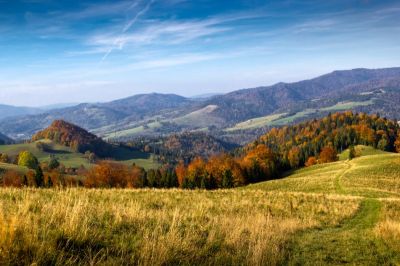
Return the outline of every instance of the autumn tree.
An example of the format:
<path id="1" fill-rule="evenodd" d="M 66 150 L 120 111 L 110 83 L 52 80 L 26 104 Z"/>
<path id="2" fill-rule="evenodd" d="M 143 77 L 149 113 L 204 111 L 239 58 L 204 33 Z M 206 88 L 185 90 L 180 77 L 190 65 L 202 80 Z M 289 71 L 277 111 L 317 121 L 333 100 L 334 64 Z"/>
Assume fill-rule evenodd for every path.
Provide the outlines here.
<path id="1" fill-rule="evenodd" d="M 326 163 L 333 162 L 338 160 L 337 152 L 330 146 L 325 146 L 321 151 L 318 162 L 321 163 Z"/>
<path id="2" fill-rule="evenodd" d="M 37 159 L 31 152 L 27 151 L 23 151 L 19 153 L 18 158 L 18 165 L 21 166 L 27 167 L 30 169 L 35 169 L 39 167 L 39 163 Z"/>
<path id="3" fill-rule="evenodd" d="M 395 142 L 395 146 L 396 152 L 400 153 L 400 130 L 399 130 L 396 141 Z"/>
<path id="4" fill-rule="evenodd" d="M 110 161 L 102 161 L 97 165 L 91 168 L 87 173 L 84 183 L 85 187 L 93 188 L 94 187 L 126 187 L 127 183 L 128 169 L 125 165 L 118 163 Z"/>
<path id="5" fill-rule="evenodd" d="M 306 163 L 305 164 L 306 167 L 309 167 L 313 165 L 317 164 L 317 160 L 316 157 L 312 156 L 308 158 Z"/>
<path id="6" fill-rule="evenodd" d="M 263 144 L 259 144 L 253 149 L 249 151 L 243 159 L 243 165 L 247 174 L 247 177 L 250 182 L 254 182 L 271 179 L 276 173 L 277 168 L 276 161 L 276 157 L 272 151 L 267 146 Z"/>
<path id="7" fill-rule="evenodd" d="M 288 153 L 288 160 L 291 168 L 296 168 L 300 166 L 300 153 L 301 151 L 299 147 L 295 146 L 290 149 Z"/>
<path id="8" fill-rule="evenodd" d="M 207 174 L 205 170 L 206 166 L 205 162 L 204 161 L 201 157 L 197 157 L 188 165 L 187 174 L 187 179 L 185 183 L 184 187 L 189 188 L 200 188 L 201 186 L 202 180 L 207 178 Z"/>
<path id="9" fill-rule="evenodd" d="M 12 170 L 8 170 L 3 174 L 1 182 L 4 187 L 22 187 L 23 185 L 23 181 L 21 175 L 16 171 Z"/>
<path id="10" fill-rule="evenodd" d="M 186 178 L 187 174 L 187 170 L 183 162 L 184 161 L 180 161 L 176 168 L 175 167 L 175 172 L 176 174 L 179 187 L 182 188 Z"/>
<path id="11" fill-rule="evenodd" d="M 9 157 L 6 153 L 1 153 L 0 156 L 0 162 L 5 163 L 9 163 L 11 161 Z"/>

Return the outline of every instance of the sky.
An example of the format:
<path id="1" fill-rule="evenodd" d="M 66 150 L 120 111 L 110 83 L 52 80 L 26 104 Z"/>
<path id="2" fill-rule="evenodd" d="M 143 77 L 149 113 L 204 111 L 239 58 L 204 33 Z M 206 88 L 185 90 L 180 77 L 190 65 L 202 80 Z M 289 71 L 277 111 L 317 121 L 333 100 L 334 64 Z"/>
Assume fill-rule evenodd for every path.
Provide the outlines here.
<path id="1" fill-rule="evenodd" d="M 336 70 L 359 68 L 379 68 L 400 66 L 400 1 L 370 0 L 228 0 L 32 0 L 0 0 L 0 103 L 21 106 L 40 106 L 59 103 L 102 102 L 142 93 L 174 93 L 185 96 L 227 92 L 239 89 L 269 85 L 279 82 L 291 82 L 310 78 Z"/>

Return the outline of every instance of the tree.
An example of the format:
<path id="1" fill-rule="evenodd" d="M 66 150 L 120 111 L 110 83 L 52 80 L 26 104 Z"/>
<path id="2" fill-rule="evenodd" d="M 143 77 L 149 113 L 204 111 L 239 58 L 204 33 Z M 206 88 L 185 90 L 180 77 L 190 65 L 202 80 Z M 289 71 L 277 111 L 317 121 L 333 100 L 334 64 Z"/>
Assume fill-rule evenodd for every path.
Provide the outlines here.
<path id="1" fill-rule="evenodd" d="M 39 187 L 43 187 L 44 185 L 44 177 L 43 172 L 41 168 L 41 167 L 38 166 L 35 170 L 35 178 L 36 186 Z"/>
<path id="2" fill-rule="evenodd" d="M 355 158 L 357 154 L 356 153 L 355 147 L 353 146 L 354 145 L 350 146 L 349 150 L 349 154 L 348 159 L 351 160 Z"/>
<path id="3" fill-rule="evenodd" d="M 22 187 L 23 183 L 23 181 L 19 173 L 13 170 L 7 170 L 3 175 L 2 181 L 2 185 L 5 187 Z"/>
<path id="4" fill-rule="evenodd" d="M 228 171 L 225 171 L 222 179 L 222 187 L 225 188 L 232 188 L 233 186 L 233 179 L 232 172 L 230 170 L 226 170 Z"/>
<path id="5" fill-rule="evenodd" d="M 30 169 L 36 169 L 39 167 L 39 163 L 37 159 L 31 152 L 27 151 L 22 151 L 18 156 L 18 165 L 27 167 Z"/>
<path id="6" fill-rule="evenodd" d="M 306 167 L 309 167 L 313 165 L 317 164 L 317 160 L 316 157 L 312 156 L 308 158 L 306 163 L 305 164 Z"/>
<path id="7" fill-rule="evenodd" d="M 400 130 L 399 130 L 396 141 L 395 142 L 395 147 L 397 152 L 400 153 Z"/>
<path id="8" fill-rule="evenodd" d="M 323 148 L 319 156 L 319 158 L 318 162 L 321 163 L 326 163 L 333 162 L 338 160 L 337 152 L 331 146 L 327 146 Z"/>
<path id="9" fill-rule="evenodd" d="M 4 163 L 8 163 L 10 162 L 10 158 L 9 157 L 6 153 L 2 153 L 1 155 L 0 153 L 0 162 Z"/>
<path id="10" fill-rule="evenodd" d="M 108 188 L 113 187 L 126 187 L 129 174 L 128 167 L 122 164 L 110 161 L 102 161 L 97 165 L 93 167 L 86 173 L 86 177 L 84 181 L 84 185 L 89 188 L 100 187 L 104 187 Z"/>
<path id="11" fill-rule="evenodd" d="M 191 188 L 200 188 L 201 186 L 201 180 L 206 177 L 206 165 L 204 161 L 201 157 L 196 157 L 188 166 L 187 173 L 187 177 L 188 181 L 191 185 L 190 184 Z"/>
<path id="12" fill-rule="evenodd" d="M 296 168 L 300 166 L 300 148 L 296 146 L 290 149 L 288 153 L 288 157 L 289 163 L 291 168 Z"/>
<path id="13" fill-rule="evenodd" d="M 178 165 L 175 169 L 176 177 L 177 175 L 178 184 L 180 188 L 183 188 L 184 180 L 186 179 L 187 171 L 187 170 L 183 162 L 184 161 L 180 161 Z"/>
<path id="14" fill-rule="evenodd" d="M 52 170 L 58 168 L 60 165 L 59 161 L 53 156 L 51 156 L 48 165 L 49 170 Z"/>
<path id="15" fill-rule="evenodd" d="M 388 142 L 386 138 L 387 137 L 382 137 L 379 141 L 377 145 L 377 148 L 383 151 L 387 151 L 388 147 Z"/>

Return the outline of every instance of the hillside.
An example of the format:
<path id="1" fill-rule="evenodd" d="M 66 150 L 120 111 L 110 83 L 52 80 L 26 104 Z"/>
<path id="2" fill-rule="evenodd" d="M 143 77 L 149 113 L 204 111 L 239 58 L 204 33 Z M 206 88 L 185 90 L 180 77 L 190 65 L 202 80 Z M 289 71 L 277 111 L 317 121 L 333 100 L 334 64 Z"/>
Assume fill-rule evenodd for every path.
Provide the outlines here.
<path id="1" fill-rule="evenodd" d="M 5 135 L 1 133 L 0 134 L 0 145 L 9 144 L 13 143 L 13 140 L 8 137 Z"/>
<path id="2" fill-rule="evenodd" d="M 31 152 L 34 156 L 38 158 L 39 162 L 47 162 L 51 156 L 55 156 L 60 162 L 67 167 L 78 168 L 82 165 L 87 168 L 91 166 L 87 158 L 84 157 L 84 155 L 75 151 L 69 147 L 47 140 L 42 140 L 35 142 L 19 144 L 7 145 L 0 146 L 0 153 L 6 153 L 13 161 L 17 157 L 19 153 L 23 151 L 27 151 Z M 38 143 L 47 145 L 45 149 L 39 148 Z M 8 166 L 18 167 L 19 166 L 13 165 Z"/>
<path id="3" fill-rule="evenodd" d="M 37 133 L 32 137 L 32 141 L 36 141 L 46 139 L 53 141 L 58 144 L 66 146 L 77 152 L 84 153 L 88 151 L 93 152 L 98 156 L 102 157 L 106 157 L 110 154 L 112 147 L 101 139 L 96 136 L 77 126 L 62 120 L 56 120 L 47 128 Z"/>
<path id="4" fill-rule="evenodd" d="M 108 128 L 109 132 L 113 132 L 117 128 L 122 128 L 133 121 L 138 122 L 147 117 L 151 117 L 157 114 L 165 114 L 168 110 L 187 105 L 190 101 L 183 97 L 175 95 L 154 94 L 138 95 L 128 98 L 105 103 L 99 103 L 93 104 L 85 103 L 70 107 L 53 110 L 37 115 L 32 115 L 23 117 L 16 119 L 4 119 L 0 127 L 6 129 L 4 132 L 11 135 L 22 134 L 27 138 L 31 137 L 36 132 L 47 127 L 55 120 L 63 120 L 68 121 L 86 129 L 93 130 L 104 127 Z"/>
<path id="5" fill-rule="evenodd" d="M 209 158 L 217 154 L 224 152 L 228 152 L 239 147 L 237 145 L 223 141 L 203 132 L 185 132 L 178 134 L 174 134 L 165 137 L 151 138 L 141 138 L 134 140 L 128 140 L 127 145 L 143 151 L 150 151 L 158 155 L 160 160 L 165 163 L 177 164 L 180 160 L 188 163 L 196 157 Z"/>
<path id="6" fill-rule="evenodd" d="M 40 108 L 24 107 L 19 107 L 1 104 L 0 105 L 0 120 L 3 119 L 10 117 L 14 117 L 30 115 L 38 114 L 42 112 L 43 112 Z"/>
<path id="7" fill-rule="evenodd" d="M 67 108 L 50 111 L 42 114 L 22 117 L 15 119 L 3 119 L 0 125 L 0 131 L 13 137 L 28 138 L 36 132 L 48 126 L 53 120 L 60 119 L 69 121 L 102 136 L 112 137 L 153 136 L 163 134 L 177 133 L 189 130 L 208 130 L 215 134 L 233 134 L 237 130 L 247 131 L 256 128 L 267 128 L 289 124 L 327 115 L 329 112 L 351 110 L 369 113 L 377 113 L 392 119 L 398 118 L 400 111 L 398 103 L 400 99 L 400 68 L 391 68 L 387 69 L 358 69 L 343 71 L 336 71 L 313 79 L 291 83 L 280 83 L 270 86 L 241 90 L 222 95 L 218 95 L 201 101 L 189 99 L 174 94 L 144 94 L 106 103 L 88 104 L 82 104 Z M 257 121 L 254 125 L 247 125 L 243 127 L 243 122 L 248 124 L 250 120 Z"/>
<path id="8" fill-rule="evenodd" d="M 164 190 L 144 189 L 140 190 L 112 189 L 85 190 L 81 189 L 50 190 L 36 189 L 0 189 L 0 195 L 4 209 L 2 219 L 12 221 L 13 228 L 22 233 L 14 244 L 2 246 L 4 252 L 0 253 L 0 262 L 11 260 L 20 264 L 46 264 L 52 257 L 62 265 L 72 261 L 81 264 L 135 264 L 138 260 L 148 261 L 152 264 L 241 265 L 336 265 L 340 264 L 361 265 L 396 265 L 400 263 L 400 247 L 398 238 L 400 225 L 400 180 L 398 174 L 400 170 L 400 157 L 396 154 L 366 156 L 352 160 L 320 165 L 298 170 L 288 177 L 278 180 L 265 182 L 238 189 L 212 191 Z M 3 243 L 10 243 L 13 237 L 9 228 L 5 227 Z M 95 251 L 100 256 L 92 258 L 85 255 Z M 39 235 L 31 228 L 38 228 L 44 233 Z M 86 233 L 82 236 L 82 228 L 86 228 Z M 158 256 L 161 252 L 166 255 Z"/>

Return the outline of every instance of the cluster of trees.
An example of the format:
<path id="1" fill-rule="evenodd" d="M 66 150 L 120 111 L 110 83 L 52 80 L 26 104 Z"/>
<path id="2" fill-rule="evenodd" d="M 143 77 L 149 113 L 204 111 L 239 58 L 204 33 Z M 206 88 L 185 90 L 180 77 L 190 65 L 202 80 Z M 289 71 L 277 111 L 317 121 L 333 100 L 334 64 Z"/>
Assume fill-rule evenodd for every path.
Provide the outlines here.
<path id="1" fill-rule="evenodd" d="M 226 155 L 214 156 L 206 162 L 199 158 L 194 160 L 186 167 L 182 164 L 178 166 L 176 170 L 180 187 L 221 188 L 230 187 L 277 178 L 282 172 L 304 166 L 309 166 L 319 163 L 332 162 L 338 160 L 338 154 L 350 147 L 349 159 L 356 157 L 357 153 L 354 148 L 355 145 L 366 145 L 386 151 L 395 152 L 400 152 L 400 130 L 398 122 L 382 118 L 378 115 L 369 115 L 362 113 L 346 112 L 331 114 L 321 119 L 316 119 L 295 125 L 278 128 L 274 128 L 254 142 L 237 151 L 232 155 Z"/>
<path id="2" fill-rule="evenodd" d="M 315 119 L 310 121 L 291 126 L 287 126 L 279 129 L 275 128 L 270 131 L 255 142 L 247 146 L 244 150 L 245 152 L 252 149 L 259 144 L 264 144 L 270 149 L 278 155 L 281 168 L 295 168 L 304 166 L 307 161 L 310 157 L 319 157 L 321 163 L 326 162 L 326 156 L 330 157 L 334 152 L 339 153 L 353 145 L 365 145 L 386 151 L 395 152 L 399 147 L 400 140 L 399 135 L 400 131 L 397 122 L 383 118 L 378 115 L 369 115 L 362 113 L 349 112 L 331 114 L 319 120 Z"/>
<path id="3" fill-rule="evenodd" d="M 400 152 L 400 129 L 398 123 L 378 116 L 347 112 L 331 114 L 319 120 L 316 119 L 292 126 L 273 129 L 254 142 L 230 154 L 222 153 L 211 156 L 206 160 L 199 156 L 193 159 L 188 163 L 182 160 L 176 165 L 167 164 L 156 170 L 146 170 L 135 165 L 129 166 L 112 161 L 101 161 L 89 170 L 80 169 L 73 178 L 68 177 L 60 164 L 54 158 L 44 165 L 39 165 L 36 158 L 28 152 L 21 153 L 18 157 L 18 164 L 32 169 L 31 173 L 18 179 L 22 185 L 48 186 L 61 185 L 79 185 L 91 188 L 103 187 L 138 188 L 146 187 L 163 188 L 177 187 L 191 189 L 197 188 L 210 189 L 238 187 L 247 184 L 277 178 L 283 172 L 290 169 L 322 163 L 332 162 L 338 160 L 338 153 L 349 148 L 349 160 L 357 156 L 355 145 L 368 145 L 385 151 Z M 3 184 L 9 184 L 15 173 L 9 172 L 3 179 Z"/>
<path id="4" fill-rule="evenodd" d="M 162 167 L 156 170 L 145 171 L 145 169 L 134 164 L 130 166 L 113 161 L 104 161 L 100 162 L 85 173 L 85 177 L 83 183 L 84 186 L 88 188 L 99 188 L 97 187 L 105 188 L 109 187 L 130 188 L 141 188 L 145 187 L 156 188 L 170 188 L 179 186 L 177 182 L 178 180 L 174 168 L 167 166 Z"/>
<path id="5" fill-rule="evenodd" d="M 103 158 L 108 157 L 112 151 L 112 146 L 102 140 L 95 135 L 90 133 L 83 129 L 77 126 L 62 120 L 55 120 L 49 127 L 44 130 L 37 133 L 32 137 L 32 141 L 36 141 L 44 139 L 48 139 L 53 141 L 59 144 L 70 147 L 76 152 L 85 153 L 86 151 L 90 151 Z"/>
<path id="6" fill-rule="evenodd" d="M 160 162 L 166 164 L 173 164 L 175 165 L 181 161 L 188 163 L 197 157 L 208 158 L 213 155 L 229 151 L 238 147 L 237 145 L 220 140 L 204 132 L 184 132 L 179 134 L 175 134 L 165 137 L 160 136 L 156 138 L 150 137 L 141 137 L 130 140 L 126 142 L 126 146 L 133 148 L 149 153 L 149 152 L 155 154 Z"/>
<path id="7" fill-rule="evenodd" d="M 0 170 L 0 185 L 4 186 L 21 187 L 27 186 L 32 187 L 43 187 L 66 186 L 77 186 L 82 185 L 79 176 L 83 176 L 86 172 L 86 170 L 82 165 L 79 169 L 67 168 L 57 160 L 54 156 L 50 156 L 49 160 L 41 163 L 38 160 L 30 151 L 21 151 L 15 159 L 16 164 L 19 166 L 25 167 L 29 170 L 25 172 L 12 169 L 8 170 Z M 9 161 L 5 162 L 9 164 Z"/>

